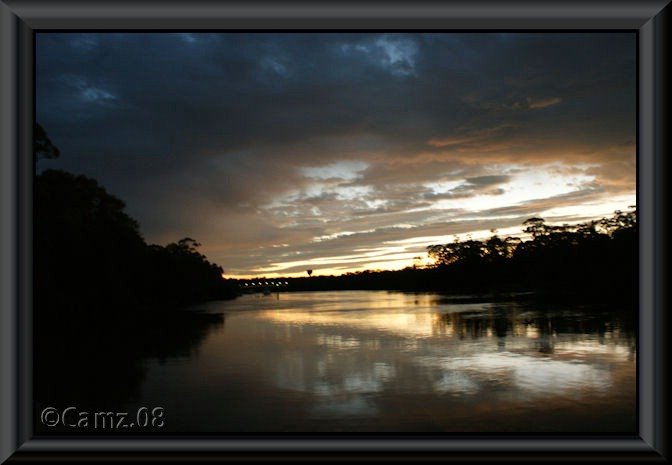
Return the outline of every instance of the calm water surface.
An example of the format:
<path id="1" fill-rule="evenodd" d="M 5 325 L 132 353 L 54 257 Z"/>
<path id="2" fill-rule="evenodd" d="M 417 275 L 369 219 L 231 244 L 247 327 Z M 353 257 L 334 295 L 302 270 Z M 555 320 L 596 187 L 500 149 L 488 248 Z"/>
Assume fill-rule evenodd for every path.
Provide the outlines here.
<path id="1" fill-rule="evenodd" d="M 549 308 L 532 303 L 451 303 L 438 295 L 357 291 L 347 292 L 282 293 L 276 296 L 247 295 L 232 301 L 211 303 L 198 308 L 225 315 L 224 324 L 212 329 L 198 347 L 183 357 L 146 360 L 147 372 L 137 405 L 165 407 L 167 431 L 182 432 L 565 432 L 635 432 L 636 417 L 636 340 L 630 324 L 617 314 L 588 307 L 569 306 Z"/>

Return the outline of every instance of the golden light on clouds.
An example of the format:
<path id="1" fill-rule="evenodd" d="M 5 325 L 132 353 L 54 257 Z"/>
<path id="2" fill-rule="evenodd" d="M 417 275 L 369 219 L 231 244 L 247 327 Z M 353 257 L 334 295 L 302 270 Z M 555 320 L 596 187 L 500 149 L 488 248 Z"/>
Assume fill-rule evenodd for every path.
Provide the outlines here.
<path id="1" fill-rule="evenodd" d="M 366 181 L 365 170 L 375 169 L 376 164 L 351 162 L 302 169 L 303 174 L 318 179 L 339 179 L 333 184 L 308 184 L 304 191 L 291 191 L 284 197 L 279 195 L 267 208 L 271 214 L 284 219 L 280 224 L 290 228 L 311 221 L 320 221 L 332 225 L 333 232 L 312 237 L 310 242 L 323 246 L 351 240 L 354 246 L 360 237 L 361 246 L 335 254 L 312 256 L 296 250 L 290 244 L 272 245 L 270 249 L 283 251 L 275 254 L 278 258 L 264 267 L 245 273 L 227 275 L 236 278 L 305 276 L 305 269 L 313 269 L 316 276 L 370 270 L 391 270 L 427 264 L 426 245 L 472 238 L 482 240 L 492 235 L 493 228 L 500 237 L 523 235 L 521 221 L 515 226 L 497 226 L 512 220 L 521 220 L 515 209 L 529 210 L 528 216 L 542 216 L 551 224 L 573 223 L 611 215 L 615 211 L 636 203 L 634 191 L 615 195 L 600 186 L 598 164 L 585 163 L 565 164 L 560 161 L 541 165 L 501 164 L 479 169 L 480 176 L 451 175 L 443 180 L 416 185 L 410 184 L 397 184 L 398 193 L 408 192 L 408 199 L 417 198 L 398 210 L 385 208 L 395 200 L 384 198 L 385 193 L 372 186 L 351 185 L 357 180 Z M 373 245 L 366 245 L 368 236 L 375 236 L 380 228 L 371 227 L 366 218 L 384 218 L 389 215 L 398 236 Z M 467 220 L 481 224 L 488 222 L 492 225 L 450 233 L 451 226 L 463 223 Z M 446 232 L 442 234 L 426 234 L 427 226 L 445 224 Z"/>
<path id="2" fill-rule="evenodd" d="M 64 154 L 58 161 L 45 160 L 40 169 L 56 168 L 92 176 L 125 201 L 148 241 L 165 244 L 186 236 L 197 239 L 208 259 L 224 267 L 227 277 L 303 275 L 308 267 L 319 274 L 413 266 L 428 245 L 444 239 L 498 229 L 500 235 L 520 233 L 523 220 L 540 215 L 551 223 L 572 223 L 605 216 L 636 203 L 636 33 L 529 33 L 491 34 L 374 32 L 278 34 L 235 33 L 145 34 L 39 34 L 37 38 L 37 117 Z"/>

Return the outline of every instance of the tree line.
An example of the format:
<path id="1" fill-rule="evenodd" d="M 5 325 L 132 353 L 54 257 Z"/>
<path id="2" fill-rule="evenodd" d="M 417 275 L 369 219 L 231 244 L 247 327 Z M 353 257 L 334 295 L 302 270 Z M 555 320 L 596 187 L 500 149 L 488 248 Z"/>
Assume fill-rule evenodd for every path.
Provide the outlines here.
<path id="1" fill-rule="evenodd" d="M 637 214 L 635 207 L 630 207 L 628 211 L 617 211 L 610 217 L 576 224 L 550 225 L 543 218 L 533 217 L 524 222 L 522 232 L 530 239 L 524 240 L 518 237 L 502 238 L 495 234 L 486 240 L 456 240 L 449 244 L 431 245 L 427 247 L 428 255 L 435 260 L 435 268 L 448 281 L 445 285 L 463 285 L 467 288 L 512 289 L 525 289 L 571 294 L 597 295 L 605 297 L 618 295 L 636 301 L 638 282 L 638 247 Z"/>
<path id="2" fill-rule="evenodd" d="M 60 312 L 114 308 L 117 312 L 170 307 L 175 308 L 196 302 L 236 297 L 236 285 L 223 280 L 223 268 L 210 262 L 198 251 L 199 243 L 189 236 L 164 246 L 147 244 L 140 233 L 138 222 L 126 214 L 124 202 L 104 189 L 95 179 L 58 170 L 47 170 L 34 177 L 33 243 L 34 247 L 34 305 L 48 314 L 52 308 Z M 40 159 L 54 159 L 60 157 L 60 150 L 54 145 L 43 127 L 37 122 L 34 128 L 33 160 L 36 166 Z"/>
<path id="3" fill-rule="evenodd" d="M 635 303 L 638 293 L 638 241 L 636 208 L 632 207 L 627 211 L 616 211 L 613 216 L 578 224 L 550 225 L 543 218 L 533 217 L 523 223 L 522 238 L 513 236 L 502 238 L 494 231 L 491 237 L 481 240 L 456 238 L 453 243 L 428 245 L 427 252 L 434 264 L 426 267 L 411 267 L 395 271 L 363 271 L 334 276 L 318 276 L 299 278 L 280 278 L 288 283 L 287 290 L 377 290 L 434 291 L 456 294 L 531 292 L 556 298 L 566 296 Z"/>
<path id="4" fill-rule="evenodd" d="M 234 297 L 236 288 L 222 278 L 223 268 L 210 262 L 198 251 L 199 243 L 188 237 L 164 246 L 147 244 L 139 231 L 138 223 L 124 212 L 125 202 L 110 194 L 93 179 L 57 170 L 48 170 L 35 177 L 34 189 L 34 288 L 35 304 L 41 308 L 50 308 L 78 310 L 113 309 L 117 311 L 144 309 L 160 306 L 179 306 L 202 301 Z"/>
<path id="5" fill-rule="evenodd" d="M 108 192 L 94 179 L 58 170 L 47 170 L 34 176 L 33 203 L 33 302 L 34 398 L 37 411 L 46 406 L 89 405 L 118 411 L 137 394 L 146 370 L 142 360 L 148 357 L 165 357 L 190 354 L 211 328 L 224 324 L 224 315 L 194 311 L 179 311 L 183 306 L 202 301 L 236 297 L 237 289 L 231 282 L 222 279 L 223 268 L 210 262 L 198 251 L 199 243 L 187 237 L 165 246 L 148 244 L 140 233 L 138 223 L 126 213 L 124 202 Z M 35 125 L 34 161 L 59 157 L 60 153 L 41 126 Z"/>

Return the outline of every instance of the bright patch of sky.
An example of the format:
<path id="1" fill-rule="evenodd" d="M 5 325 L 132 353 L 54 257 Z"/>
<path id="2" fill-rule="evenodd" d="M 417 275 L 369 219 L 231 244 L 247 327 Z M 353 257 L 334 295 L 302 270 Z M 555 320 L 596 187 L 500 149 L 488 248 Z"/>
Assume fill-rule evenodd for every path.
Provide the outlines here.
<path id="1" fill-rule="evenodd" d="M 542 212 L 543 217 L 548 219 L 549 223 L 553 222 L 553 218 L 575 218 L 579 220 L 586 218 L 598 218 L 611 216 L 617 210 L 625 211 L 627 207 L 636 205 L 636 194 L 620 196 L 579 205 L 575 205 L 551 208 Z"/>
<path id="2" fill-rule="evenodd" d="M 498 186 L 504 191 L 495 195 L 476 195 L 467 199 L 462 198 L 448 199 L 441 199 L 434 202 L 431 208 L 444 209 L 468 209 L 472 211 L 480 211 L 515 205 L 534 199 L 543 199 L 561 195 L 587 188 L 590 182 L 594 181 L 595 176 L 577 174 L 567 175 L 558 173 L 554 166 L 546 166 L 526 170 L 520 173 L 512 175 L 509 182 Z M 443 192 L 451 192 L 444 186 L 438 188 L 447 189 Z"/>
<path id="3" fill-rule="evenodd" d="M 406 247 L 390 246 L 356 254 L 325 257 L 304 260 L 282 261 L 269 264 L 259 275 L 280 277 L 302 276 L 306 269 L 315 269 L 315 275 L 325 275 L 330 274 L 329 270 L 340 268 L 346 268 L 350 270 L 372 269 L 374 263 L 376 269 L 396 269 L 399 263 L 403 263 L 402 268 L 411 264 L 417 253 L 413 251 L 408 251 Z M 302 271 L 296 271 L 297 267 Z"/>
<path id="4" fill-rule="evenodd" d="M 423 184 L 426 188 L 430 189 L 432 194 L 443 194 L 448 192 L 464 184 L 464 181 L 449 181 L 445 182 L 435 182 Z"/>
<path id="5" fill-rule="evenodd" d="M 418 46 L 415 41 L 407 38 L 388 36 L 381 36 L 373 42 L 352 44 L 342 44 L 341 51 L 346 54 L 363 54 L 376 65 L 387 70 L 390 74 L 403 77 L 416 75 L 415 63 L 418 52 Z"/>
<path id="6" fill-rule="evenodd" d="M 319 180 L 334 179 L 339 179 L 349 181 L 354 180 L 361 177 L 361 172 L 370 166 L 366 163 L 361 161 L 343 161 L 322 166 L 314 167 L 305 167 L 300 169 L 301 174 L 305 177 Z"/>
<path id="7" fill-rule="evenodd" d="M 324 235 L 317 237 L 314 238 L 312 242 L 320 242 L 327 241 L 343 237 L 351 236 L 352 235 L 357 234 L 357 232 L 349 231 L 345 231 L 341 232 Z"/>
<path id="8" fill-rule="evenodd" d="M 369 195 L 373 192 L 373 188 L 370 186 L 337 186 L 333 190 L 336 194 L 338 199 L 343 200 L 358 200 L 363 198 Z"/>
<path id="9" fill-rule="evenodd" d="M 522 205 L 533 200 L 542 200 L 574 193 L 594 190 L 594 176 L 584 173 L 595 165 L 574 165 L 570 167 L 559 163 L 533 167 L 509 165 L 505 166 L 494 166 L 479 176 L 458 180 L 442 181 L 422 184 L 432 195 L 460 194 L 453 198 L 445 198 L 434 201 L 430 207 L 416 207 L 412 201 L 402 214 L 426 214 L 410 222 L 401 220 L 397 227 L 407 231 L 437 222 L 449 222 L 459 226 L 460 218 L 475 222 L 511 220 L 518 217 L 510 213 L 494 214 L 493 209 Z M 351 225 L 351 229 L 340 230 L 314 237 L 312 243 L 326 243 L 363 233 L 374 234 L 379 230 L 375 227 L 366 227 L 362 213 L 369 213 L 387 205 L 390 201 L 375 197 L 378 193 L 372 186 L 344 185 L 340 182 L 350 182 L 359 178 L 362 171 L 370 167 L 366 162 L 344 161 L 322 166 L 301 168 L 302 176 L 315 181 L 274 201 L 274 213 L 297 219 L 290 226 L 299 226 L 337 209 L 344 226 Z M 398 269 L 408 266 L 429 264 L 425 248 L 431 244 L 452 243 L 456 237 L 460 240 L 482 240 L 494 235 L 490 228 L 457 234 L 426 235 L 381 242 L 382 246 L 357 248 L 354 254 L 332 255 L 316 258 L 302 258 L 301 253 L 289 250 L 263 270 L 266 276 L 301 276 L 296 267 L 314 268 L 317 274 L 334 274 L 340 269 L 355 271 L 369 269 Z M 588 218 L 610 215 L 615 209 L 623 208 L 623 204 L 634 203 L 634 196 L 623 196 L 604 201 L 592 196 L 590 200 L 570 206 L 538 210 L 550 223 L 578 222 Z M 525 237 L 521 225 L 497 229 L 496 234 L 502 237 L 512 236 Z M 304 204 L 305 200 L 328 198 L 328 204 L 318 206 Z M 359 218 L 358 226 L 348 221 Z M 327 218 L 321 218 L 323 222 L 328 222 Z M 492 188 L 498 189 L 493 195 Z"/>
<path id="10" fill-rule="evenodd" d="M 389 203 L 387 200 L 379 199 L 374 199 L 372 200 L 365 200 L 364 202 L 366 205 L 367 209 L 373 209 L 373 210 L 384 207 Z"/>
<path id="11" fill-rule="evenodd" d="M 383 49 L 385 58 L 382 62 L 383 66 L 387 67 L 393 74 L 404 76 L 411 75 L 415 75 L 415 57 L 418 51 L 418 47 L 414 41 L 403 39 L 394 39 L 384 36 L 376 41 L 376 45 Z"/>
<path id="12" fill-rule="evenodd" d="M 472 239 L 477 240 L 482 240 L 496 235 L 502 238 L 509 237 L 519 237 L 523 235 L 522 230 L 522 226 L 516 226 L 514 227 L 496 229 L 494 233 L 490 230 L 476 230 L 465 233 L 460 233 L 444 235 L 426 236 L 390 241 L 387 243 L 403 245 L 407 247 L 422 247 L 424 252 L 425 247 L 431 244 L 445 244 L 454 242 L 456 238 L 461 241 Z"/>
<path id="13" fill-rule="evenodd" d="M 273 263 L 268 271 L 274 271 L 277 269 L 284 269 L 299 266 L 306 264 L 314 266 L 329 265 L 344 263 L 355 263 L 365 259 L 399 256 L 397 254 L 403 254 L 407 248 L 400 246 L 390 246 L 388 247 L 376 248 L 368 251 L 349 255 L 342 255 L 316 258 L 308 260 L 302 260 L 282 262 Z"/>

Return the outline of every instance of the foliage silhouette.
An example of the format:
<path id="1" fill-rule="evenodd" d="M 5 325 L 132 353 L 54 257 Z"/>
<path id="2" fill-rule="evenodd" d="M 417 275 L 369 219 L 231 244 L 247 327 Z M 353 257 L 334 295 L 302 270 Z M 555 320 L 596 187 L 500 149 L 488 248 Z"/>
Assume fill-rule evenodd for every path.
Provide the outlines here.
<path id="1" fill-rule="evenodd" d="M 510 237 L 503 240 L 495 236 L 483 242 L 472 240 L 450 244 L 428 246 L 428 253 L 435 261 L 437 268 L 454 284 L 479 282 L 485 290 L 509 289 L 546 291 L 556 293 L 592 295 L 602 298 L 614 297 L 635 302 L 637 297 L 638 269 L 637 230 L 637 213 L 632 206 L 629 212 L 617 211 L 612 217 L 574 225 L 548 225 L 543 218 L 531 218 L 523 223 L 523 231 L 533 239 L 525 241 Z"/>
<path id="2" fill-rule="evenodd" d="M 53 144 L 44 128 L 38 123 L 36 123 L 34 129 L 34 162 L 41 158 L 49 159 L 58 158 L 60 155 L 60 150 Z"/>
<path id="3" fill-rule="evenodd" d="M 34 392 L 36 408 L 76 405 L 80 407 L 119 409 L 136 395 L 145 371 L 142 360 L 148 357 L 164 358 L 192 351 L 209 329 L 223 322 L 223 316 L 180 311 L 178 307 L 201 301 L 233 297 L 235 290 L 221 277 L 222 269 L 197 252 L 198 243 L 189 237 L 165 246 L 147 245 L 139 232 L 138 223 L 124 212 L 125 203 L 105 191 L 95 180 L 61 171 L 49 170 L 36 177 L 34 193 Z"/>
<path id="4" fill-rule="evenodd" d="M 49 170 L 36 177 L 35 186 L 35 293 L 38 306 L 44 301 L 59 309 L 74 307 L 93 310 L 97 307 L 109 308 L 123 306 L 129 309 L 152 305 L 178 306 L 201 301 L 233 297 L 236 293 L 222 277 L 223 270 L 197 251 L 198 243 L 189 237 L 165 246 L 147 245 L 139 232 L 138 223 L 124 212 L 124 202 L 106 192 L 95 180 L 82 176 L 77 176 L 61 171 Z"/>
<path id="5" fill-rule="evenodd" d="M 524 221 L 522 231 L 531 239 L 525 240 L 518 237 L 501 238 L 495 234 L 484 241 L 471 239 L 427 246 L 427 251 L 435 265 L 423 268 L 415 266 L 396 271 L 364 271 L 335 276 L 313 276 L 309 278 L 277 278 L 288 283 L 286 290 L 381 290 L 436 291 L 454 294 L 492 294 L 532 292 L 555 299 L 574 298 L 616 302 L 635 308 L 638 294 L 637 212 L 632 206 L 628 212 L 617 211 L 612 217 L 574 225 L 550 225 L 542 218 L 535 217 Z M 240 280 L 239 284 L 243 289 L 248 280 Z"/>
<path id="6" fill-rule="evenodd" d="M 210 329 L 223 323 L 223 315 L 179 310 L 186 305 L 208 300 L 235 297 L 236 288 L 222 278 L 223 270 L 197 251 L 199 243 L 188 237 L 166 246 L 147 245 L 140 233 L 138 223 L 125 213 L 123 201 L 110 194 L 93 179 L 56 170 L 46 170 L 34 178 L 33 258 L 34 361 L 33 366 L 35 408 L 77 406 L 120 411 L 124 404 L 135 397 L 145 372 L 142 360 L 148 357 L 164 358 L 192 352 Z M 59 154 L 40 125 L 35 130 L 35 158 L 56 158 Z"/>

